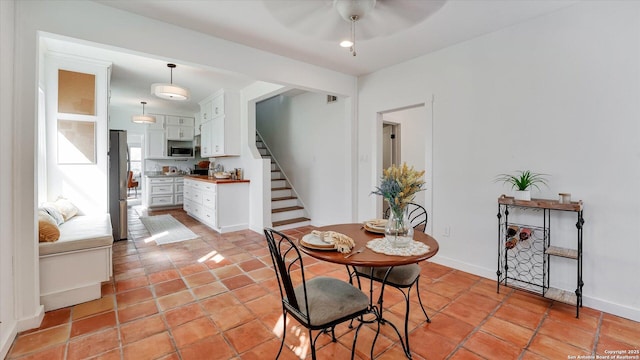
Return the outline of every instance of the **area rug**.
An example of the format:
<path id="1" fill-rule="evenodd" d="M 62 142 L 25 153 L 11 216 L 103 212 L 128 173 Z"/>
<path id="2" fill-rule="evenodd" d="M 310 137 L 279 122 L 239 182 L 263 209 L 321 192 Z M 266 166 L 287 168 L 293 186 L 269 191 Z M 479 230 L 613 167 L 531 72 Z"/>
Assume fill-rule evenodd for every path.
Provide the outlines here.
<path id="1" fill-rule="evenodd" d="M 196 234 L 186 227 L 172 216 L 168 214 L 153 216 L 145 217 L 140 217 L 140 219 L 151 235 L 151 239 L 155 240 L 158 245 L 173 243 L 198 238 Z"/>

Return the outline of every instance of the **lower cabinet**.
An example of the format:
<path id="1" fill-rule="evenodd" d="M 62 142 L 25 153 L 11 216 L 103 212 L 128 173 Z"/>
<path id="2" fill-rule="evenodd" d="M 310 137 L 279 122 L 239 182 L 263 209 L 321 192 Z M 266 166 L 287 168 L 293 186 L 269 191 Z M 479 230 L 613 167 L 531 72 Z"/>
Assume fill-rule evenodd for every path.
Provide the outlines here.
<path id="1" fill-rule="evenodd" d="M 144 205 L 149 208 L 156 207 L 166 207 L 180 205 L 183 203 L 183 197 L 184 177 L 147 177 L 145 187 Z"/>
<path id="2" fill-rule="evenodd" d="M 184 179 L 184 193 L 183 209 L 191 216 L 197 219 L 206 225 L 221 233 L 242 230 L 248 228 L 249 212 L 249 182 L 236 182 L 217 184 L 213 182 L 190 179 Z"/>

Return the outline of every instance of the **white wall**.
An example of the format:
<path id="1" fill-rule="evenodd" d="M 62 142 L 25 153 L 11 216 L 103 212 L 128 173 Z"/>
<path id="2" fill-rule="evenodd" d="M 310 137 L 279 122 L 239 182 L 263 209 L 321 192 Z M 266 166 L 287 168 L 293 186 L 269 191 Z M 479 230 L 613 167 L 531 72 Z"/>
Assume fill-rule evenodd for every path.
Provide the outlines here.
<path id="1" fill-rule="evenodd" d="M 351 189 L 350 172 L 346 170 L 350 163 L 349 153 L 350 149 L 349 126 L 344 98 L 339 98 L 337 102 L 326 104 L 326 94 L 308 92 L 303 94 L 291 97 L 281 95 L 258 104 L 256 111 L 256 126 L 261 135 L 304 204 L 313 224 L 319 226 L 347 221 L 351 218 L 350 207 Z"/>
<path id="2" fill-rule="evenodd" d="M 10 170 L 0 172 L 0 233 L 0 358 L 5 358 L 17 330 L 17 317 L 14 300 L 14 279 L 12 262 L 14 250 L 13 240 L 15 235 L 14 220 L 14 176 L 13 172 L 14 164 L 13 151 L 14 147 L 13 86 L 13 60 L 12 56 L 14 49 L 14 11 L 15 7 L 13 1 L 0 1 L 0 129 L 0 168 Z"/>
<path id="3" fill-rule="evenodd" d="M 375 215 L 370 211 L 373 200 L 367 196 L 375 181 L 376 147 L 368 141 L 376 134 L 374 120 L 376 111 L 414 103 L 434 95 L 433 215 L 434 235 L 440 242 L 440 252 L 435 260 L 491 278 L 496 278 L 497 197 L 510 189 L 493 182 L 494 175 L 519 169 L 529 169 L 550 174 L 550 187 L 533 196 L 557 198 L 557 192 L 571 192 L 574 200 L 582 199 L 585 203 L 584 254 L 584 305 L 640 321 L 640 279 L 636 275 L 640 244 L 636 236 L 640 213 L 637 203 L 640 198 L 640 104 L 640 3 L 621 1 L 587 1 L 548 15 L 418 58 L 359 79 L 359 152 L 359 219 Z M 553 282 L 569 290 L 575 290 L 575 271 L 561 265 L 552 270 Z M 572 222 L 554 233 L 554 241 L 575 245 L 575 228 Z M 451 227 L 451 237 L 443 237 L 444 227 Z"/>

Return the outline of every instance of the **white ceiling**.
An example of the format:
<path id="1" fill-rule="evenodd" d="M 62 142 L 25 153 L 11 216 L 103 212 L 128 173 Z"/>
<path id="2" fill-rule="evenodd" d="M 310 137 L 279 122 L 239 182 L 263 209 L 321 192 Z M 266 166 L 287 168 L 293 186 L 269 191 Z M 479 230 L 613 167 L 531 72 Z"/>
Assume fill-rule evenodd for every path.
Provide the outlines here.
<path id="1" fill-rule="evenodd" d="M 563 8 L 578 2 L 571 0 L 378 0 L 375 8 L 356 25 L 356 57 L 351 56 L 347 50 L 338 46 L 338 42 L 349 35 L 350 24 L 342 19 L 332 5 L 332 0 L 114 0 L 97 0 L 99 3 L 266 51 L 355 76 L 363 75 Z M 107 60 L 113 62 L 111 104 L 117 106 L 139 104 L 140 100 L 148 99 L 147 109 L 152 112 L 162 112 L 168 101 L 149 96 L 150 83 L 168 82 L 170 73 L 164 60 L 123 53 L 109 49 L 98 50 L 93 46 L 67 43 L 55 40 L 47 40 L 46 45 L 49 49 Z M 198 112 L 197 102 L 219 88 L 241 88 L 251 83 L 252 79 L 220 70 L 197 68 L 179 63 L 173 74 L 174 82 L 190 88 L 192 95 L 192 102 L 170 102 L 173 109 L 188 112 Z M 404 11 L 404 15 L 412 11 L 419 15 L 409 19 L 397 16 Z M 345 36 L 335 38 L 344 32 Z"/>

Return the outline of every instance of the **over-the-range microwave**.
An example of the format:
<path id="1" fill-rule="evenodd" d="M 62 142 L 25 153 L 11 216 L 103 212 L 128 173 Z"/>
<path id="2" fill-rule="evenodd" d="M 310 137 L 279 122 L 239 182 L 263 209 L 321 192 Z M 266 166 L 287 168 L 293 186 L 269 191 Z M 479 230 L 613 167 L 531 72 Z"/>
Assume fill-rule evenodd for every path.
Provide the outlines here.
<path id="1" fill-rule="evenodd" d="M 174 157 L 193 157 L 193 148 L 189 147 L 170 147 L 169 156 Z"/>

